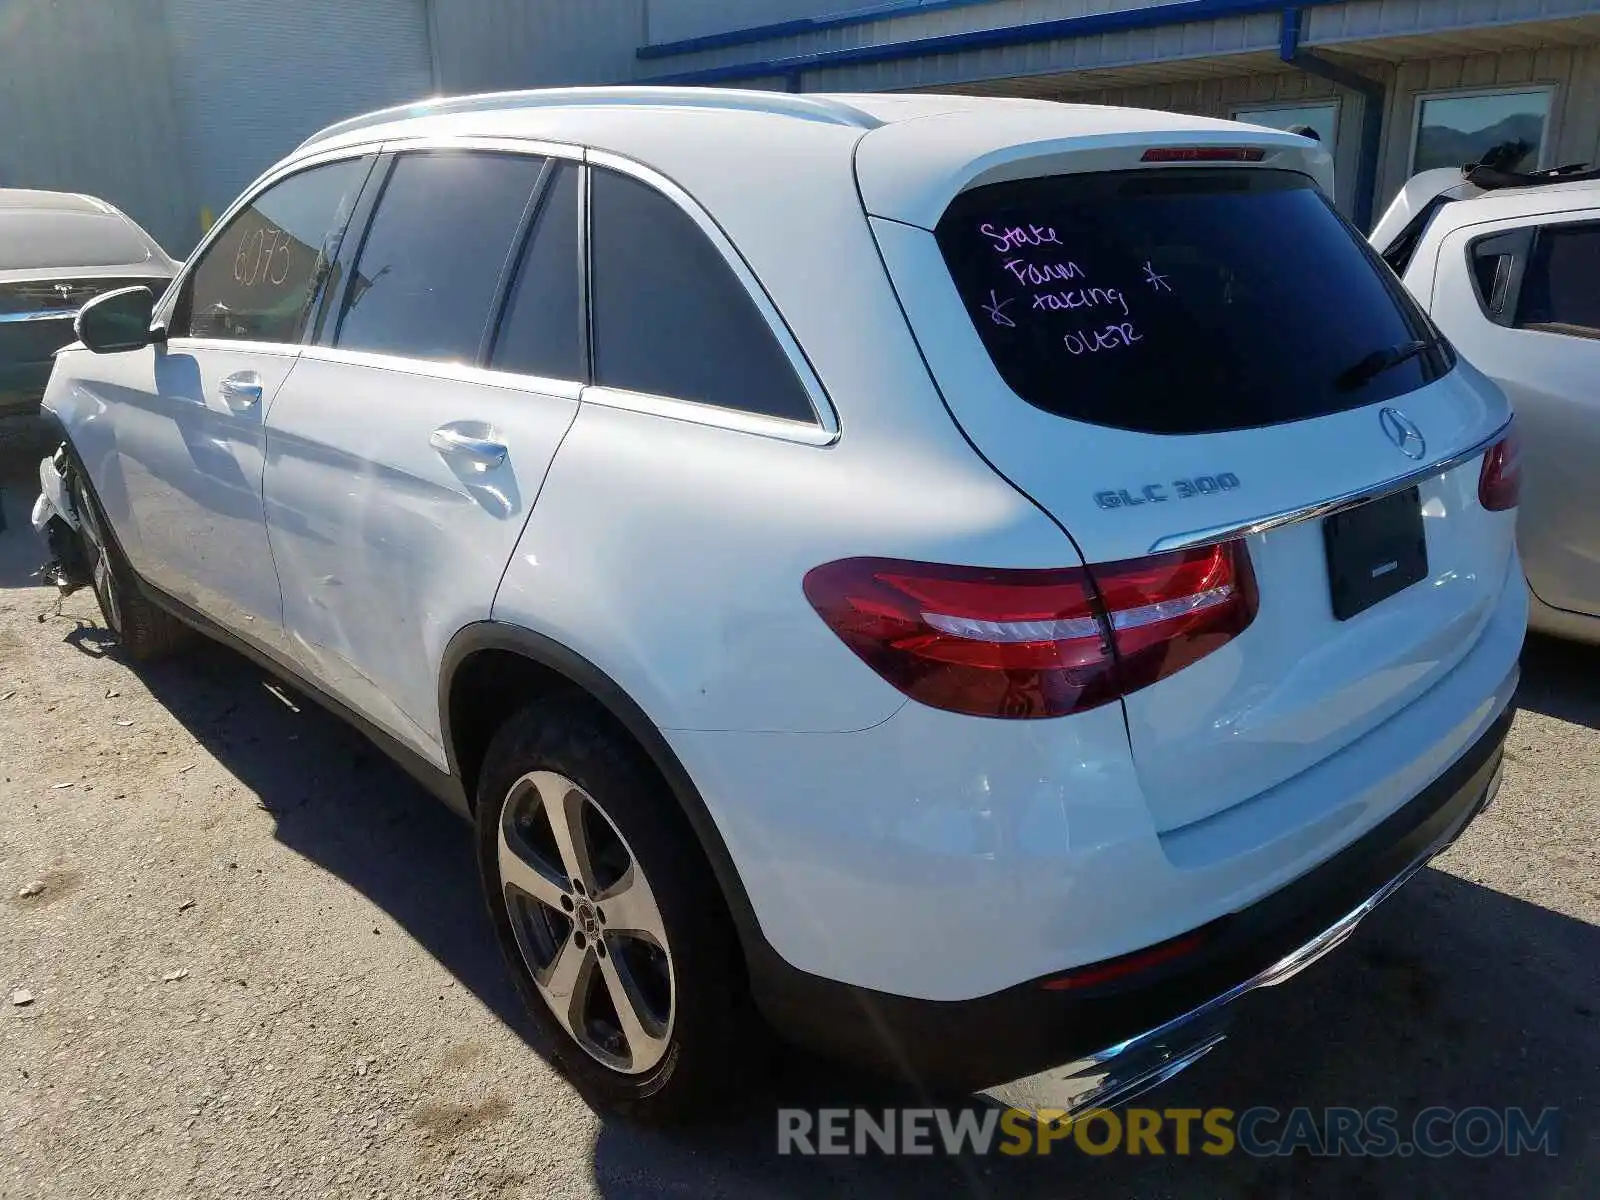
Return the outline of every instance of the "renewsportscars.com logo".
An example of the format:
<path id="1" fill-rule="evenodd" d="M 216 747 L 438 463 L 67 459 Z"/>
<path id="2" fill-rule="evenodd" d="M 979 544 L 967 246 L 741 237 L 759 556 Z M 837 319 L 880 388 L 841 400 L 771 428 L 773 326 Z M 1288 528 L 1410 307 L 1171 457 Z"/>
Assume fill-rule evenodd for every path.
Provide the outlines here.
<path id="1" fill-rule="evenodd" d="M 1100 1156 L 1120 1153 L 1132 1156 L 1192 1155 L 1273 1157 L 1306 1154 L 1319 1157 L 1410 1157 L 1556 1155 L 1559 1109 L 1546 1108 L 1533 1115 L 1523 1108 L 1429 1107 L 1404 1120 L 1396 1108 L 1247 1108 L 1093 1109 L 1073 1116 L 1058 1110 L 944 1108 L 777 1110 L 777 1147 L 779 1155 L 1048 1155 L 1055 1151 Z"/>

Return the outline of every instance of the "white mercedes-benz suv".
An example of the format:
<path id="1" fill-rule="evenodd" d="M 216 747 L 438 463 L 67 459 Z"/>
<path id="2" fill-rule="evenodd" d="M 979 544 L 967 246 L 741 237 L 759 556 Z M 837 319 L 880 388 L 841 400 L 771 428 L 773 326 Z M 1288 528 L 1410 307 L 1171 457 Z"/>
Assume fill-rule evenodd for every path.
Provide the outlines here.
<path id="1" fill-rule="evenodd" d="M 762 1028 L 929 1084 L 1107 1103 L 1171 1074 L 1215 1045 L 1232 999 L 1311 962 L 1451 839 L 1494 796 L 1527 612 L 1513 535 L 1519 471 L 1506 399 L 1453 350 L 1329 201 L 1330 158 L 1309 139 L 1231 123 L 1135 110 L 931 95 L 831 96 L 630 88 L 468 96 L 383 112 L 325 129 L 258 180 L 218 223 L 162 300 L 130 288 L 88 304 L 47 388 L 65 445 L 44 467 L 37 522 L 64 556 L 58 577 L 91 584 L 131 659 L 173 648 L 191 626 L 237 646 L 352 721 L 474 824 L 489 909 L 547 1055 L 595 1105 L 647 1117 L 686 1113 L 744 1071 Z"/>

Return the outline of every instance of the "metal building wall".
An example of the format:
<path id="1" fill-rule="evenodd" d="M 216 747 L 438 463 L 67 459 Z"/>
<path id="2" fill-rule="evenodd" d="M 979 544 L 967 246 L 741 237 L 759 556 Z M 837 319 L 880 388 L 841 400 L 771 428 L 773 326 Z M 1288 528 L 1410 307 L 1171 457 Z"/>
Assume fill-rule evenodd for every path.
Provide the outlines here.
<path id="1" fill-rule="evenodd" d="M 203 215 L 218 216 L 252 180 L 318 128 L 361 112 L 425 97 L 433 91 L 426 0 L 275 0 L 269 8 L 254 0 L 165 0 L 174 92 L 190 189 L 184 234 L 174 252 L 187 252 L 204 229 Z"/>
<path id="2" fill-rule="evenodd" d="M 626 81 L 636 75 L 634 51 L 646 38 L 646 0 L 431 0 L 434 43 L 441 89 L 448 93 Z"/>
<path id="3" fill-rule="evenodd" d="M 186 168 L 178 146 L 179 125 L 173 95 L 161 0 L 0 0 L 0 186 L 79 191 L 97 195 L 123 209 L 173 252 L 182 252 L 188 202 Z"/>

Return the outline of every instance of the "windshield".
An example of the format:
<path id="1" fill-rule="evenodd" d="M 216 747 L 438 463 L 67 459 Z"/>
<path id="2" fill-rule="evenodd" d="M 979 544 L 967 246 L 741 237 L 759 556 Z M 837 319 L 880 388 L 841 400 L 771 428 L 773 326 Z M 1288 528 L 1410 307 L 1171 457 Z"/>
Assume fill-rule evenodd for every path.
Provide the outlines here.
<path id="1" fill-rule="evenodd" d="M 1049 177 L 984 186 L 957 196 L 935 231 L 942 253 L 983 343 L 1006 383 L 1027 403 L 1074 420 L 1153 433 L 1187 434 L 1272 425 L 1375 403 L 1414 390 L 1450 369 L 1449 351 L 1402 287 L 1306 176 L 1281 170 L 1181 168 Z"/>

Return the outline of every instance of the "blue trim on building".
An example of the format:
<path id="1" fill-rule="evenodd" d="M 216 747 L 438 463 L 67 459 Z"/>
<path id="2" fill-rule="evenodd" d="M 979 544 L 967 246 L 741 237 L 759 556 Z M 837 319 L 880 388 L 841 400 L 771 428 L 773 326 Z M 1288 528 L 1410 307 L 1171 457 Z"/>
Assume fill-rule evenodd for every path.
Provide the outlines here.
<path id="1" fill-rule="evenodd" d="M 1155 6 L 970 31 L 886 43 L 735 63 L 663 74 L 639 82 L 662 84 L 712 84 L 812 69 L 885 62 L 934 55 L 1029 44 L 1044 41 L 1085 37 L 1231 17 L 1262 14 L 1343 2 L 1338 0 L 1179 0 Z M 885 16 L 881 5 L 875 18 L 861 12 L 817 20 L 832 20 L 832 28 Z M 723 41 L 720 46 L 777 36 L 763 33 L 760 38 L 743 38 L 743 30 L 710 37 L 731 38 L 740 34 L 738 42 Z M 889 15 L 909 15 L 930 5 L 897 5 Z M 801 27 L 790 32 L 807 32 L 813 27 L 803 22 L 786 22 Z M 940 0 L 947 7 L 976 0 Z"/>
<path id="2" fill-rule="evenodd" d="M 995 0 L 888 0 L 867 8 L 809 18 L 798 18 L 767 24 L 747 27 L 666 42 L 648 44 L 637 48 L 636 57 L 646 59 L 674 56 L 851 26 L 892 17 L 993 3 Z"/>

